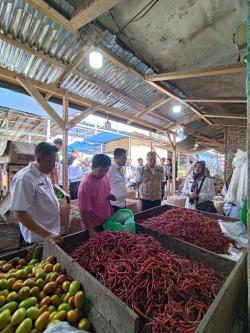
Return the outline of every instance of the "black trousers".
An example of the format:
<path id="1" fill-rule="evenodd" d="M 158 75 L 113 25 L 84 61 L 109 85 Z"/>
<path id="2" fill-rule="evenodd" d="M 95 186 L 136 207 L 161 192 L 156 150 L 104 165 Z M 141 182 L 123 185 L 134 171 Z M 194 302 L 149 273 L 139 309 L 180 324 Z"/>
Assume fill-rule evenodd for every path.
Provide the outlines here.
<path id="1" fill-rule="evenodd" d="M 70 183 L 69 187 L 70 195 L 70 199 L 72 200 L 76 200 L 77 198 L 78 190 L 79 184 L 80 186 L 80 181 L 76 181 L 78 182 L 74 182 Z"/>
<path id="2" fill-rule="evenodd" d="M 121 209 L 127 208 L 126 207 L 126 206 L 122 208 L 117 206 L 112 205 L 112 206 L 114 213 L 115 213 Z"/>
<path id="3" fill-rule="evenodd" d="M 149 201 L 151 200 L 141 199 L 142 203 L 142 211 L 147 210 L 152 208 L 157 207 L 161 205 L 161 200 Z"/>

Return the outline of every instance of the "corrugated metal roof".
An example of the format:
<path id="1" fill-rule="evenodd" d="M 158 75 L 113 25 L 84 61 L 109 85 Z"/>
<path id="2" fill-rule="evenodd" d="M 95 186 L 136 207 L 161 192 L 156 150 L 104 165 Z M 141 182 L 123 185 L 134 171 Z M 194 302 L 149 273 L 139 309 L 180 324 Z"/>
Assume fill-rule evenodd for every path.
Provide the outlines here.
<path id="1" fill-rule="evenodd" d="M 146 83 L 142 80 L 141 80 L 130 72 L 123 69 L 112 63 L 106 59 L 104 59 L 104 63 L 102 68 L 95 70 L 90 67 L 87 56 L 78 67 L 78 71 L 82 72 L 92 78 L 94 78 L 105 82 L 121 92 L 126 95 L 133 98 L 142 103 L 146 106 L 152 104 L 156 101 L 163 96 L 157 92 Z"/>
<path id="2" fill-rule="evenodd" d="M 150 122 L 158 126 L 166 126 L 168 120 L 166 118 L 166 121 L 164 121 L 149 114 L 147 114 L 143 116 L 140 118 L 146 121 Z"/>
<path id="3" fill-rule="evenodd" d="M 73 34 L 64 29 L 39 12 L 33 7 L 29 5 L 23 0 L 0 0 L 0 29 L 4 34 L 8 34 L 15 39 L 19 40 L 23 43 L 25 43 L 37 50 L 41 50 L 43 53 L 60 60 L 65 63 L 70 63 L 73 59 L 76 53 L 81 47 L 83 43 Z"/>
<path id="4" fill-rule="evenodd" d="M 53 0 L 54 4 L 55 3 L 66 12 L 71 16 L 72 14 L 75 10 L 74 6 L 67 1 L 65 0 Z"/>
<path id="5" fill-rule="evenodd" d="M 56 80 L 59 78 L 63 70 L 56 66 L 49 64 L 42 60 L 20 49 L 1 40 L 0 41 L 0 66 L 8 69 L 12 71 L 15 71 L 31 78 L 48 84 L 52 84 Z"/>
<path id="6" fill-rule="evenodd" d="M 165 97 L 144 81 L 130 71 L 125 70 L 105 59 L 103 67 L 97 71 L 91 68 L 88 63 L 88 59 L 86 56 L 76 70 L 85 75 L 85 78 L 81 77 L 73 72 L 65 81 L 61 83 L 61 87 L 81 96 L 128 114 L 132 115 L 146 107 Z M 83 45 L 83 42 L 72 33 L 67 31 L 46 17 L 31 6 L 24 0 L 2 0 L 0 3 L 0 31 L 25 44 L 65 64 L 71 63 L 77 53 Z M 63 69 L 55 65 L 50 64 L 41 59 L 5 42 L 0 40 L 0 66 L 4 67 L 40 81 L 48 84 L 52 84 L 59 78 L 62 73 Z M 107 48 L 115 55 L 143 75 L 153 74 L 154 70 L 148 65 L 142 61 L 132 53 L 119 45 L 114 35 L 107 32 L 98 43 Z M 99 86 L 87 80 L 86 76 L 98 80 L 132 99 L 136 102 L 123 98 L 107 88 Z M 75 9 L 65 0 L 53 0 L 58 6 L 69 13 Z M 151 115 L 147 115 L 142 118 L 158 126 L 162 126 L 166 124 L 162 119 L 157 119 Z M 183 95 L 176 87 L 169 83 L 163 84 L 174 93 L 178 92 L 179 96 Z M 173 116 L 174 121 L 178 119 L 178 116 Z"/>
<path id="7" fill-rule="evenodd" d="M 112 107 L 125 112 L 129 114 L 132 114 L 138 111 L 136 107 L 124 99 L 121 98 L 114 94 L 107 91 L 88 81 L 83 79 L 75 74 L 72 74 L 62 82 L 61 87 L 64 89 L 68 89 L 69 91 L 81 96 L 89 99 L 93 101 L 98 102 L 106 106 Z"/>
<path id="8" fill-rule="evenodd" d="M 0 156 L 2 156 L 8 153 L 11 145 L 13 145 L 15 150 L 17 154 L 30 155 L 34 154 L 35 152 L 35 147 L 32 143 L 22 142 L 12 141 L 8 140 L 7 142 L 1 143 L 0 144 Z"/>

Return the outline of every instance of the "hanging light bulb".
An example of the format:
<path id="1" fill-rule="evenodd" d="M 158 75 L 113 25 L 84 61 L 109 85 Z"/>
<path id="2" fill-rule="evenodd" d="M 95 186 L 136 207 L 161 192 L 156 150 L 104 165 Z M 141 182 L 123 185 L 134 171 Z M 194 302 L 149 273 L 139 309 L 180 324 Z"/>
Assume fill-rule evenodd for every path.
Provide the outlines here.
<path id="1" fill-rule="evenodd" d="M 173 108 L 173 112 L 175 113 L 179 113 L 181 110 L 181 106 L 179 105 L 175 105 Z"/>
<path id="2" fill-rule="evenodd" d="M 103 65 L 103 57 L 101 53 L 96 51 L 93 51 L 89 53 L 89 63 L 92 68 L 96 69 L 100 69 Z"/>

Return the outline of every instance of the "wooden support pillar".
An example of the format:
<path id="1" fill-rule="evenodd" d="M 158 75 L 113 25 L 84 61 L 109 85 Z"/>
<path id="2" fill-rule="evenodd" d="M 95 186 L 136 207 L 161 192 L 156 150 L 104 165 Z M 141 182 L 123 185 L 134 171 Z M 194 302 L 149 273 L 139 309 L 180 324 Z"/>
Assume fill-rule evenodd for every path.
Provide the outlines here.
<path id="1" fill-rule="evenodd" d="M 67 129 L 68 121 L 68 92 L 66 89 L 63 98 L 63 120 L 65 124 L 64 128 L 63 129 L 63 188 L 67 193 L 68 191 L 68 127 Z"/>
<path id="2" fill-rule="evenodd" d="M 246 79 L 247 87 L 247 142 L 247 146 L 248 168 L 248 178 L 247 195 L 248 211 L 247 224 L 248 234 L 248 238 L 250 238 L 250 11 L 249 0 L 248 0 L 248 4 L 247 8 L 248 12 L 247 17 L 247 39 L 248 37 L 247 44 L 247 81 Z M 249 291 L 250 285 L 250 243 L 248 240 L 248 261 L 247 265 L 248 283 L 248 289 Z M 248 328 L 249 328 L 250 318 L 250 294 L 248 291 Z"/>
<path id="3" fill-rule="evenodd" d="M 50 139 L 51 129 L 51 120 L 49 119 L 48 118 L 47 122 L 46 133 L 47 141 L 48 143 Z"/>
<path id="4" fill-rule="evenodd" d="M 173 143 L 172 158 L 172 176 L 173 194 L 175 194 L 176 190 L 176 176 L 177 178 L 176 171 L 176 156 L 177 158 L 176 151 L 176 133 L 173 134 L 173 138 L 172 143 Z"/>
<path id="5" fill-rule="evenodd" d="M 227 150 L 228 142 L 228 130 L 226 126 L 224 129 L 224 155 L 225 153 L 224 158 L 224 182 L 226 182 L 227 176 L 227 160 L 228 148 Z"/>

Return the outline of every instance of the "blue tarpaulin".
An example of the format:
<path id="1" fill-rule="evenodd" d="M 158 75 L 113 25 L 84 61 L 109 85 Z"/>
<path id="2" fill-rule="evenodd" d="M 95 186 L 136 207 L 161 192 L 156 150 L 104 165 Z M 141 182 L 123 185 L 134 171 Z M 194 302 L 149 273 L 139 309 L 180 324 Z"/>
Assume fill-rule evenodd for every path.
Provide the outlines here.
<path id="1" fill-rule="evenodd" d="M 95 135 L 87 138 L 84 141 L 84 142 L 89 143 L 105 143 L 120 139 L 128 136 L 121 135 L 116 133 L 102 132 L 100 133 Z"/>
<path id="2" fill-rule="evenodd" d="M 85 151 L 91 152 L 97 148 L 99 144 L 103 144 L 109 142 L 123 138 L 128 136 L 126 136 L 114 133 L 103 132 L 96 135 L 89 137 L 82 141 L 77 141 L 67 147 L 69 152 L 76 151 L 84 152 Z"/>
<path id="3" fill-rule="evenodd" d="M 94 149 L 96 145 L 91 145 L 87 143 L 86 143 L 83 141 L 77 141 L 68 146 L 68 150 L 69 152 L 76 151 L 80 151 L 80 152 L 93 150 Z"/>

